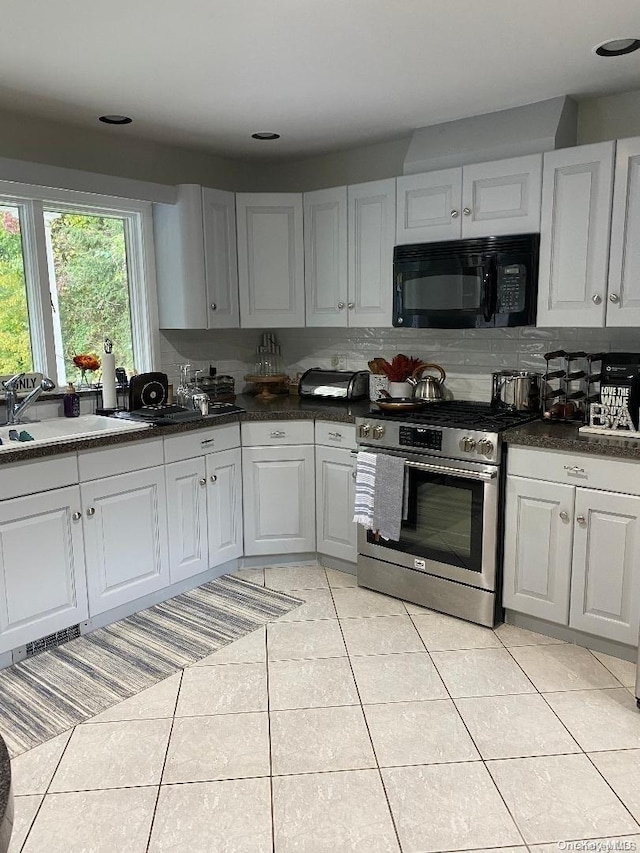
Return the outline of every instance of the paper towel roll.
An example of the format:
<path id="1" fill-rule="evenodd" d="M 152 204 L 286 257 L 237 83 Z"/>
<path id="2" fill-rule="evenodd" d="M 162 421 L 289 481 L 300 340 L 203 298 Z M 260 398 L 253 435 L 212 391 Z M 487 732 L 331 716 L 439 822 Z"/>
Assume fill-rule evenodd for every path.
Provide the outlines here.
<path id="1" fill-rule="evenodd" d="M 102 382 L 103 408 L 108 409 L 117 409 L 117 404 L 115 366 L 115 356 L 113 352 L 108 353 L 104 352 L 102 359 Z"/>

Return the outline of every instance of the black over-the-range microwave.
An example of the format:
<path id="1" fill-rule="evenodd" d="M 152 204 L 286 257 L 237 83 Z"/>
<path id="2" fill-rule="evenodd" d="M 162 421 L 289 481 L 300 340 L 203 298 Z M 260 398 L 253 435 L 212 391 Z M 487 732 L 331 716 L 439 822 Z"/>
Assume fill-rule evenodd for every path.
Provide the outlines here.
<path id="1" fill-rule="evenodd" d="M 532 234 L 482 238 L 396 246 L 394 252 L 394 291 L 393 324 L 399 327 L 463 328 L 511 327 L 535 324 L 537 299 L 539 236 Z"/>

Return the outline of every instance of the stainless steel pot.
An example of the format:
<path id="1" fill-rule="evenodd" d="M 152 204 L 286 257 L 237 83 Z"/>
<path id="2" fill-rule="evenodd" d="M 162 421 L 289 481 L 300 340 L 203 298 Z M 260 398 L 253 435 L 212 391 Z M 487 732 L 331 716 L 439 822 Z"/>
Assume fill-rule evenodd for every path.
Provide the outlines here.
<path id="1" fill-rule="evenodd" d="M 504 370 L 492 373 L 492 404 L 497 408 L 501 408 L 513 411 L 537 412 L 541 410 L 542 388 L 543 376 L 539 373 L 526 371 Z"/>

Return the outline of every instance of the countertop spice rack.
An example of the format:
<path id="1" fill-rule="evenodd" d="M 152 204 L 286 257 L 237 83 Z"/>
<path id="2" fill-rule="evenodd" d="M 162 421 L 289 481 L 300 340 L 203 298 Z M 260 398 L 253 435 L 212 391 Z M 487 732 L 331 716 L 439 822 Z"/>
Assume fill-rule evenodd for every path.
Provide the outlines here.
<path id="1" fill-rule="evenodd" d="M 543 391 L 543 417 L 549 421 L 581 423 L 587 420 L 589 403 L 599 400 L 599 387 L 601 372 L 602 353 L 588 353 L 584 351 L 573 351 L 557 350 L 544 355 L 546 366 Z"/>

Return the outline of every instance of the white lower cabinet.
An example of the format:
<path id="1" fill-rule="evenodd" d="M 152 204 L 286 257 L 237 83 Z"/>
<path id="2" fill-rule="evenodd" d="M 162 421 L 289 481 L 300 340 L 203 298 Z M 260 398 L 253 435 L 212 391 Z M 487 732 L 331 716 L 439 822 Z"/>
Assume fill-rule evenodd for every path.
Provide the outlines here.
<path id="1" fill-rule="evenodd" d="M 209 549 L 209 566 L 212 567 L 242 556 L 243 552 L 242 521 L 242 495 L 241 450 L 237 448 L 207 455 L 206 460 L 208 533 Z"/>
<path id="2" fill-rule="evenodd" d="M 640 623 L 640 497 L 576 488 L 570 623 L 574 627 L 592 634 L 632 645 L 637 645 Z"/>
<path id="3" fill-rule="evenodd" d="M 80 489 L 77 485 L 0 502 L 0 654 L 84 620 L 88 615 L 82 523 L 80 513 Z"/>
<path id="4" fill-rule="evenodd" d="M 505 607 L 557 623 L 568 625 L 571 573 L 572 525 L 574 497 L 574 486 L 512 476 L 507 477 L 505 526 L 503 601 Z"/>
<path id="5" fill-rule="evenodd" d="M 164 467 L 155 467 L 149 469 L 83 483 L 81 489 L 84 523 L 89 609 L 90 616 L 101 613 L 168 586 L 170 582 L 167 540 L 167 511 Z"/>
<path id="6" fill-rule="evenodd" d="M 207 483 L 204 456 L 172 463 L 165 466 L 167 497 L 167 525 L 169 541 L 169 554 L 170 578 L 172 583 L 191 577 L 205 571 L 209 566 L 209 548 L 207 530 Z"/>
<path id="7" fill-rule="evenodd" d="M 318 552 L 352 562 L 357 562 L 357 525 L 353 523 L 355 486 L 356 456 L 348 449 L 321 446 L 316 446 L 316 527 Z"/>
<path id="8" fill-rule="evenodd" d="M 314 445 L 284 445 L 278 446 L 242 447 L 242 464 L 245 555 L 249 556 L 316 551 L 315 522 Z"/>
<path id="9" fill-rule="evenodd" d="M 565 625 L 599 637 L 630 645 L 637 645 L 640 622 L 640 497 L 511 475 L 507 477 L 505 531 L 503 604 L 509 609 Z"/>

